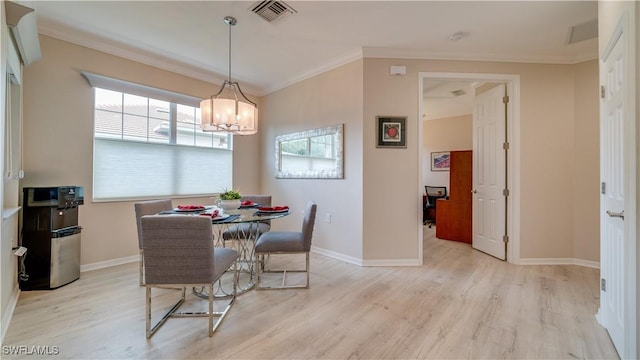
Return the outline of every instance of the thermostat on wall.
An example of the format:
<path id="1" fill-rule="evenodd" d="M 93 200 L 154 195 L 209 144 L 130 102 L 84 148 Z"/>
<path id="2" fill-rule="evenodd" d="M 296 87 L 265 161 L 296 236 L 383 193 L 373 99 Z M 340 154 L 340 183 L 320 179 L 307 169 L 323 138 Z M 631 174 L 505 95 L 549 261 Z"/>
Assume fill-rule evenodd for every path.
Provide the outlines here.
<path id="1" fill-rule="evenodd" d="M 406 75 L 406 66 L 390 66 L 390 75 Z"/>

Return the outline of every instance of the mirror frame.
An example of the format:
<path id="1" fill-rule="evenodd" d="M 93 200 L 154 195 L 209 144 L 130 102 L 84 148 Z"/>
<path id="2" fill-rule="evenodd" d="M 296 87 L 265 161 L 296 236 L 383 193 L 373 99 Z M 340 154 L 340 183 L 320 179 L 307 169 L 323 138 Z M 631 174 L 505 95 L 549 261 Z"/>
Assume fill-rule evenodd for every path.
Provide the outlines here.
<path id="1" fill-rule="evenodd" d="M 275 168 L 276 178 L 297 178 L 320 179 L 340 179 L 344 178 L 343 163 L 343 124 L 327 127 L 280 135 L 276 136 L 275 141 Z M 335 152 L 336 154 L 334 170 L 324 170 L 286 171 L 281 171 L 281 143 L 283 142 L 325 135 L 335 135 Z"/>

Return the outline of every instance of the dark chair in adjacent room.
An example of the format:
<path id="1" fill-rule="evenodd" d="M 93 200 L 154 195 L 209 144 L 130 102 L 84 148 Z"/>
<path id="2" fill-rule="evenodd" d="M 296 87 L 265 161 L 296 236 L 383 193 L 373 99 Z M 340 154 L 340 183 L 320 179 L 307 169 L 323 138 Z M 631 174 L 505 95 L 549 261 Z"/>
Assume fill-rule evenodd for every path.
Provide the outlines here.
<path id="1" fill-rule="evenodd" d="M 143 251 L 140 220 L 142 216 L 156 214 L 162 211 L 168 211 L 173 209 L 172 202 L 170 199 L 163 199 L 159 200 L 154 200 L 146 201 L 134 204 L 138 237 L 140 259 L 139 264 L 139 285 L 144 286 L 143 263 Z"/>
<path id="2" fill-rule="evenodd" d="M 317 209 L 317 205 L 310 201 L 306 207 L 301 231 L 297 232 L 291 231 L 270 231 L 261 235 L 258 239 L 255 245 L 255 257 L 256 289 L 278 289 L 309 288 L 309 255 L 312 239 L 313 231 Z M 305 254 L 306 258 L 305 269 L 303 270 L 296 269 L 292 270 L 268 270 L 265 257 L 271 254 Z M 282 282 L 280 286 L 261 286 L 261 273 L 282 273 Z M 302 272 L 306 273 L 306 283 L 302 285 L 286 285 L 286 276 L 288 272 Z"/>
<path id="3" fill-rule="evenodd" d="M 268 232 L 270 229 L 270 220 L 264 220 L 266 221 L 243 223 L 230 225 L 222 234 L 223 240 L 241 239 L 250 238 L 256 239 L 260 234 Z M 270 207 L 272 204 L 272 197 L 269 195 L 246 195 L 241 198 L 241 201 L 250 201 L 259 205 L 260 206 Z"/>
<path id="4" fill-rule="evenodd" d="M 174 215 L 148 215 L 141 218 L 141 232 L 143 240 L 144 274 L 144 282 L 146 289 L 146 337 L 150 338 L 166 321 L 170 317 L 207 317 L 209 321 L 208 328 L 210 337 L 220 324 L 233 304 L 237 293 L 237 251 L 226 248 L 214 247 L 211 219 L 209 217 Z M 181 293 L 181 297 L 160 320 L 151 327 L 152 299 L 151 288 L 177 288 Z M 227 271 L 233 267 L 233 292 L 223 311 L 214 312 L 214 291 L 213 284 Z M 190 287 L 201 287 L 208 291 L 208 312 L 176 312 L 185 301 L 186 289 Z"/>
<path id="5" fill-rule="evenodd" d="M 437 226 L 436 222 L 437 216 L 437 209 L 436 207 L 438 199 L 445 198 L 447 197 L 447 188 L 444 186 L 425 186 L 426 200 L 423 205 L 424 217 L 423 215 L 424 225 L 429 224 L 429 228 L 431 228 L 433 224 Z"/>

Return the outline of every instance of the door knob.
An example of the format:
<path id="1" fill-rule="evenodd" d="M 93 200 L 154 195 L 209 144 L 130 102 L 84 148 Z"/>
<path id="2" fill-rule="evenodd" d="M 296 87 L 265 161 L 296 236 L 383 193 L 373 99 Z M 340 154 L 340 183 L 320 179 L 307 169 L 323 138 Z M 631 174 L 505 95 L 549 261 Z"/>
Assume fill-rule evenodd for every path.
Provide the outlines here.
<path id="1" fill-rule="evenodd" d="M 624 210 L 620 211 L 622 212 L 617 213 L 607 210 L 606 212 L 608 216 L 613 217 L 617 217 L 622 219 L 623 221 L 624 219 Z"/>
<path id="2" fill-rule="evenodd" d="M 474 194 L 478 193 L 477 192 L 477 189 L 473 189 L 471 192 Z"/>

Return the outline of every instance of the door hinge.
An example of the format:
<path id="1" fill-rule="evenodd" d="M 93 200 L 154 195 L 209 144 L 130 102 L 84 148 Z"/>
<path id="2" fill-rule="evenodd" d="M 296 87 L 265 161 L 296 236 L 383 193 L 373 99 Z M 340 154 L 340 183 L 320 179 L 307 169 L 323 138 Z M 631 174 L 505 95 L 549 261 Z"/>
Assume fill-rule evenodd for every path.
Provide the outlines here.
<path id="1" fill-rule="evenodd" d="M 504 96 L 503 99 L 503 103 L 506 104 L 509 102 L 509 96 Z"/>
<path id="2" fill-rule="evenodd" d="M 604 194 L 602 195 L 606 194 L 606 184 L 605 182 L 601 182 L 601 194 Z"/>
<path id="3" fill-rule="evenodd" d="M 509 142 L 504 142 L 503 145 L 503 149 L 505 150 L 509 150 Z"/>
<path id="4" fill-rule="evenodd" d="M 600 96 L 603 100 L 604 99 L 606 95 L 605 86 L 603 85 L 601 85 L 600 90 Z"/>
<path id="5" fill-rule="evenodd" d="M 601 290 L 606 292 L 606 279 L 602 278 L 601 279 Z"/>
<path id="6" fill-rule="evenodd" d="M 504 235 L 503 237 L 503 241 L 504 243 L 508 243 L 509 241 L 509 237 L 508 235 Z"/>
<path id="7" fill-rule="evenodd" d="M 504 189 L 503 192 L 503 196 L 507 197 L 507 196 L 511 195 L 509 193 L 509 189 Z"/>

